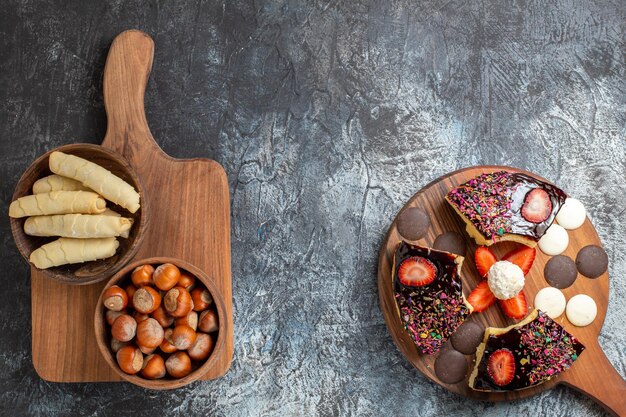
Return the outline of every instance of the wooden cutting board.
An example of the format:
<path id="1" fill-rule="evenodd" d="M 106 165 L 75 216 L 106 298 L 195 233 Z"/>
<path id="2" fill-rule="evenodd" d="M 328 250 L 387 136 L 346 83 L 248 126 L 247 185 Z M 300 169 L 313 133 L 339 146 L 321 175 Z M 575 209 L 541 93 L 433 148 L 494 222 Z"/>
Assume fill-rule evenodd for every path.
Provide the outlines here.
<path id="1" fill-rule="evenodd" d="M 217 162 L 206 159 L 177 160 L 167 155 L 159 147 L 150 133 L 144 111 L 144 94 L 153 61 L 154 43 L 148 35 L 135 29 L 122 33 L 114 39 L 109 52 L 104 73 L 104 99 L 108 120 L 108 129 L 102 145 L 118 153 L 127 160 L 137 173 L 146 191 L 142 198 L 149 199 L 150 213 L 145 238 L 134 259 L 139 259 L 156 256 L 173 257 L 185 260 L 206 272 L 215 282 L 225 301 L 228 321 L 226 347 L 216 364 L 202 379 L 213 379 L 224 375 L 229 368 L 233 353 L 233 325 L 232 304 L 229 188 L 225 171 Z M 56 382 L 120 381 L 101 356 L 96 343 L 93 326 L 95 305 L 106 282 L 84 286 L 65 285 L 46 278 L 37 270 L 31 267 L 32 289 L 32 346 L 33 364 L 38 374 L 45 380 Z"/>
<path id="2" fill-rule="evenodd" d="M 626 416 L 626 383 L 608 360 L 598 343 L 598 339 L 606 314 L 608 304 L 609 284 L 608 272 L 596 279 L 589 279 L 579 274 L 574 284 L 563 291 L 567 300 L 577 294 L 587 294 L 595 300 L 599 311 L 595 321 L 587 327 L 577 327 L 570 324 L 564 314 L 556 320 L 585 345 L 586 349 L 574 363 L 572 367 L 550 381 L 536 387 L 520 391 L 504 393 L 486 393 L 469 389 L 467 379 L 457 384 L 446 384 L 440 381 L 434 371 L 434 364 L 437 354 L 429 356 L 419 354 L 409 335 L 404 329 L 396 310 L 393 294 L 391 272 L 394 252 L 401 238 L 396 227 L 397 217 L 390 227 L 379 256 L 378 275 L 379 302 L 389 330 L 397 347 L 412 365 L 433 382 L 455 393 L 479 400 L 496 401 L 509 401 L 532 396 L 560 384 L 568 385 L 592 397 L 609 411 L 621 416 Z M 484 172 L 492 172 L 503 169 L 519 172 L 547 181 L 531 173 L 509 167 L 479 166 L 464 169 L 450 173 L 428 184 L 410 199 L 405 207 L 420 207 L 428 213 L 432 224 L 426 237 L 413 243 L 431 247 L 439 234 L 448 231 L 456 231 L 466 238 L 467 251 L 461 274 L 465 296 L 478 284 L 480 278 L 473 261 L 473 255 L 477 246 L 465 231 L 465 224 L 451 207 L 444 201 L 444 197 L 451 189 Z M 537 247 L 537 256 L 526 279 L 525 292 L 529 306 L 532 306 L 535 295 L 542 288 L 549 286 L 543 276 L 543 269 L 550 256 L 543 254 Z M 602 246 L 594 227 L 588 219 L 581 228 L 569 232 L 569 246 L 564 254 L 574 259 L 581 248 L 590 244 Z M 505 327 L 516 322 L 504 316 L 498 306 L 494 305 L 484 312 L 472 314 L 471 319 L 481 322 L 486 326 Z M 520 244 L 509 242 L 502 242 L 490 247 L 499 259 L 510 250 Z M 471 370 L 474 365 L 474 356 L 466 356 Z"/>

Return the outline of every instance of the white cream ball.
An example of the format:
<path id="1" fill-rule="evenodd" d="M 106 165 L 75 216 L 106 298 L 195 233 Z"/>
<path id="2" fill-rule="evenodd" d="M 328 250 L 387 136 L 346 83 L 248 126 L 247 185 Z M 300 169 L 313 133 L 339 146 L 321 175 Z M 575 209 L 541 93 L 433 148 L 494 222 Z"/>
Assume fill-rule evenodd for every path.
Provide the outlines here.
<path id="1" fill-rule="evenodd" d="M 509 261 L 498 261 L 488 270 L 488 286 L 496 298 L 503 300 L 509 299 L 514 297 L 523 289 L 525 281 L 523 270 L 518 266 Z"/>

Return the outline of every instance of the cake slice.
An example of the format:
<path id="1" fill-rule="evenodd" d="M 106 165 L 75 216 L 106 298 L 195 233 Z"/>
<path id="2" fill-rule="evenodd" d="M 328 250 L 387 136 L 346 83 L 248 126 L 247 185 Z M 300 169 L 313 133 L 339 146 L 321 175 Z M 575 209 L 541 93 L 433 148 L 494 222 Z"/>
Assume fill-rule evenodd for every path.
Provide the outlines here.
<path id="1" fill-rule="evenodd" d="M 481 391 L 508 391 L 519 390 L 538 385 L 549 380 L 570 367 L 585 348 L 580 342 L 546 314 L 539 310 L 534 310 L 528 317 L 518 324 L 504 328 L 487 328 L 482 344 L 477 348 L 475 368 L 470 376 L 469 385 L 473 389 Z"/>
<path id="2" fill-rule="evenodd" d="M 562 190 L 553 185 L 524 174 L 504 171 L 482 174 L 453 189 L 446 195 L 445 199 L 466 223 L 466 230 L 478 245 L 491 245 L 497 241 L 513 240 L 533 248 L 553 222 L 567 196 Z"/>
<path id="3" fill-rule="evenodd" d="M 459 325 L 463 323 L 473 309 L 464 298 L 461 279 L 459 275 L 464 258 L 450 253 L 401 242 L 395 253 L 392 274 L 392 282 L 397 310 L 400 318 L 419 351 L 423 354 L 432 354 L 437 352 Z"/>

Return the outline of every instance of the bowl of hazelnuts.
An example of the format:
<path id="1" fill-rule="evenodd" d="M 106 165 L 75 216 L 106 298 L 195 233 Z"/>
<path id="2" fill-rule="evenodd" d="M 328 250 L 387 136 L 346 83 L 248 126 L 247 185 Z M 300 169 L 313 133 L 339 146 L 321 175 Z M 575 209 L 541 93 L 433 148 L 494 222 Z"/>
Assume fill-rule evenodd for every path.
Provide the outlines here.
<path id="1" fill-rule="evenodd" d="M 112 277 L 103 289 L 96 309 L 94 321 L 97 344 L 105 360 L 117 374 L 131 383 L 147 388 L 160 390 L 178 388 L 197 380 L 213 366 L 219 352 L 225 348 L 226 324 L 224 303 L 213 281 L 203 272 L 189 263 L 174 258 L 156 257 L 136 261 L 129 264 Z"/>

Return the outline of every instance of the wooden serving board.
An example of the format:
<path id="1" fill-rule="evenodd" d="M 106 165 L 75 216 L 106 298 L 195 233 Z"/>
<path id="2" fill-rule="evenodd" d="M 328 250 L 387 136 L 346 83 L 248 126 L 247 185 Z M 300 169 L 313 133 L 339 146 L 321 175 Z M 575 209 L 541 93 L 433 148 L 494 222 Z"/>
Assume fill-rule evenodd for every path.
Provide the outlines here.
<path id="1" fill-rule="evenodd" d="M 608 303 L 609 285 L 608 272 L 596 279 L 589 279 L 579 274 L 574 284 L 563 291 L 567 300 L 577 294 L 585 293 L 595 300 L 599 311 L 595 321 L 587 327 L 577 327 L 570 324 L 564 314 L 556 320 L 583 343 L 586 348 L 572 367 L 550 381 L 536 387 L 508 393 L 486 393 L 469 389 L 467 379 L 457 384 L 446 384 L 440 381 L 434 371 L 434 364 L 437 354 L 429 356 L 419 354 L 398 316 L 393 295 L 391 272 L 394 252 L 401 239 L 396 227 L 397 218 L 390 227 L 379 256 L 378 275 L 379 300 L 388 328 L 397 347 L 413 366 L 432 381 L 455 393 L 476 399 L 492 401 L 509 401 L 531 396 L 560 384 L 568 385 L 592 397 L 609 411 L 619 415 L 626 415 L 626 383 L 608 360 L 597 341 L 605 318 Z M 465 231 L 465 223 L 444 200 L 444 196 L 454 187 L 484 172 L 492 172 L 503 169 L 519 172 L 547 181 L 531 173 L 509 167 L 481 166 L 463 169 L 446 175 L 428 184 L 410 199 L 404 207 L 420 207 L 428 213 L 432 223 L 427 236 L 413 243 L 431 247 L 439 234 L 448 231 L 455 231 L 466 237 L 467 251 L 462 270 L 463 289 L 466 296 L 478 284 L 480 277 L 472 259 L 477 246 Z M 543 254 L 537 247 L 537 256 L 529 273 L 526 277 L 525 293 L 530 308 L 537 292 L 548 285 L 543 276 L 543 269 L 550 256 Z M 588 219 L 578 230 L 569 231 L 569 246 L 564 254 L 574 259 L 581 248 L 589 244 L 602 245 L 594 227 Z M 504 316 L 497 304 L 482 313 L 472 314 L 471 319 L 493 327 L 505 327 L 516 322 Z M 520 244 L 511 242 L 502 242 L 490 247 L 499 259 L 510 250 Z M 467 356 L 470 372 L 474 365 L 475 356 Z"/>
<path id="2" fill-rule="evenodd" d="M 232 306 L 229 187 L 225 171 L 217 162 L 206 159 L 177 160 L 164 153 L 152 137 L 144 113 L 144 94 L 153 61 L 154 43 L 148 35 L 132 29 L 115 37 L 109 52 L 104 73 L 104 99 L 108 120 L 108 128 L 102 146 L 111 149 L 125 158 L 135 170 L 145 189 L 144 200 L 149 199 L 149 218 L 144 240 L 134 259 L 158 256 L 179 258 L 196 266 L 213 279 L 225 302 L 227 313 L 227 329 L 226 348 L 217 360 L 216 364 L 202 379 L 213 379 L 224 375 L 229 368 L 233 353 L 233 323 Z M 121 381 L 120 377 L 109 367 L 102 357 L 96 344 L 93 323 L 96 302 L 106 282 L 85 286 L 66 285 L 46 278 L 36 269 L 31 267 L 32 289 L 32 344 L 33 364 L 38 374 L 45 380 L 57 382 Z"/>

